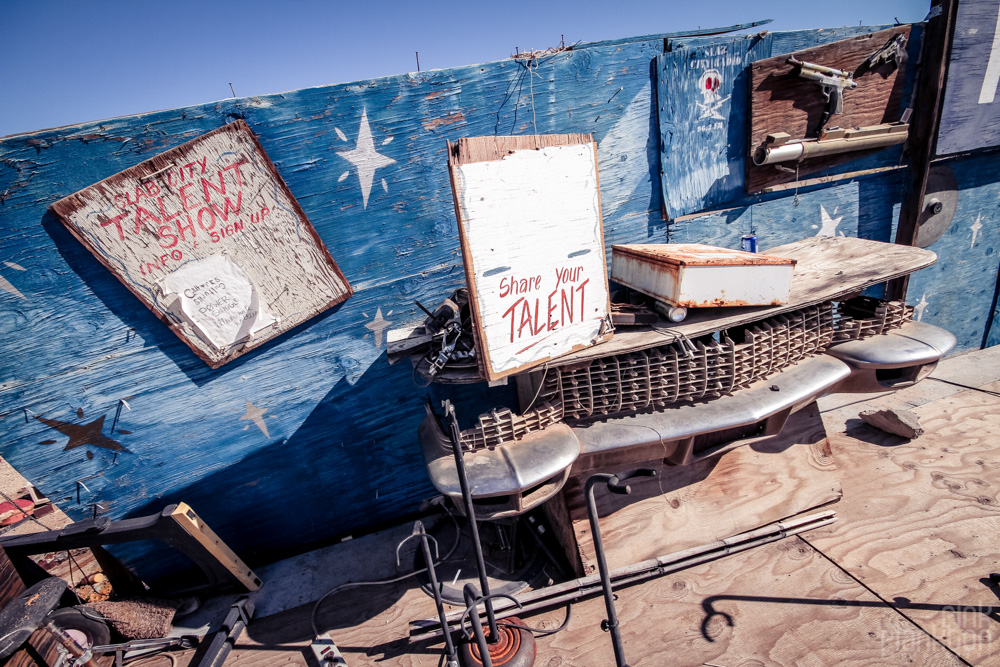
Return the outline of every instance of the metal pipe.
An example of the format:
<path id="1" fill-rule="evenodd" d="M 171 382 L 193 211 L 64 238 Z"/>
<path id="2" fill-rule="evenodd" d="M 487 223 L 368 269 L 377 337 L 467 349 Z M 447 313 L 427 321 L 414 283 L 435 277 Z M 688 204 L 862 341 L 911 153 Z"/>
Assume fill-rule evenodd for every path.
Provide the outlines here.
<path id="1" fill-rule="evenodd" d="M 442 627 L 447 627 L 446 613 L 436 573 L 436 569 L 431 552 L 428 536 L 421 521 L 415 521 L 414 530 L 419 536 L 430 583 L 433 593 L 435 604 Z M 450 632 L 445 632 L 444 637 L 447 659 L 447 667 L 458 667 L 458 656 Z"/>
<path id="2" fill-rule="evenodd" d="M 483 633 L 482 625 L 478 613 L 475 609 L 478 597 L 474 587 L 471 583 L 467 583 L 463 589 L 463 594 L 467 607 L 471 607 L 474 611 L 470 615 L 475 639 L 480 652 L 480 660 L 484 667 L 493 667 L 491 657 L 487 643 Z M 491 601 L 488 599 L 483 602 L 491 607 Z M 493 636 L 498 639 L 498 634 Z"/>
<path id="3" fill-rule="evenodd" d="M 909 133 L 902 131 L 892 131 L 855 137 L 850 136 L 839 138 L 814 141 L 805 141 L 791 142 L 776 146 L 763 146 L 754 151 L 753 162 L 758 166 L 790 161 L 796 161 L 835 154 L 887 147 L 904 143 Z"/>
<path id="4" fill-rule="evenodd" d="M 665 575 L 783 539 L 800 533 L 829 525 L 835 522 L 836 514 L 832 510 L 760 528 L 712 543 L 647 560 L 617 569 L 609 573 L 612 582 L 619 587 Z M 583 599 L 602 591 L 599 575 L 592 575 L 529 592 L 519 596 L 520 608 L 502 603 L 498 607 L 498 617 L 502 619 L 517 613 L 528 613 Z M 441 634 L 441 626 L 434 625 L 434 619 L 423 619 L 413 622 L 410 637 L 411 642 L 434 638 Z M 460 619 L 462 612 L 450 612 L 446 617 L 449 624 Z"/>
<path id="5" fill-rule="evenodd" d="M 599 473 L 589 477 L 585 486 L 585 493 L 587 508 L 603 591 L 608 618 L 602 625 L 602 629 L 610 633 L 616 661 L 617 667 L 628 667 L 626 659 L 614 602 L 613 590 L 601 534 L 594 490 L 597 484 L 605 482 L 610 492 L 621 494 L 631 494 L 630 486 L 621 484 L 627 479 L 638 476 L 655 476 L 656 472 L 651 469 L 640 469 L 625 473 L 621 480 L 617 475 Z"/>
<path id="6" fill-rule="evenodd" d="M 499 640 L 499 635 L 493 603 L 490 598 L 491 594 L 475 513 L 475 509 L 468 481 L 462 448 L 460 432 L 454 407 L 449 400 L 444 400 L 443 405 L 445 417 L 448 421 L 450 438 L 452 443 L 457 472 L 467 517 L 470 523 L 470 530 L 472 537 L 482 595 L 486 598 L 485 606 L 490 634 L 490 641 L 495 642 Z"/>
<path id="7" fill-rule="evenodd" d="M 77 665 L 80 667 L 98 667 L 93 654 L 91 650 L 80 646 L 65 630 L 50 619 L 49 619 L 44 626 L 67 652 L 67 655 L 73 658 L 72 665 Z"/>

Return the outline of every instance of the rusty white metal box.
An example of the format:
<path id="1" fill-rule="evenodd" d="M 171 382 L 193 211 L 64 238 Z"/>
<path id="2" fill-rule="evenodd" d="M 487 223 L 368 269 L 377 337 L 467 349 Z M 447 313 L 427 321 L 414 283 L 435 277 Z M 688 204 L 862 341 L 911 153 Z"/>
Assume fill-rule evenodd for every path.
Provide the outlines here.
<path id="1" fill-rule="evenodd" d="M 612 246 L 611 280 L 671 305 L 687 308 L 698 307 L 774 305 L 787 304 L 796 260 L 698 244 L 632 244 Z"/>

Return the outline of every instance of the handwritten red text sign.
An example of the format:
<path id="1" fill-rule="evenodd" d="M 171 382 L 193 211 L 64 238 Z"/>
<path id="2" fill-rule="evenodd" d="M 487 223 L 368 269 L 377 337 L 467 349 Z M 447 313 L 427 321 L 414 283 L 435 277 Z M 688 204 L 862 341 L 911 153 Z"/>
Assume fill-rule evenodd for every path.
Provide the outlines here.
<path id="1" fill-rule="evenodd" d="M 351 296 L 351 288 L 246 123 L 238 121 L 211 132 L 60 200 L 51 207 L 73 234 L 144 303 L 159 316 L 211 367 L 219 366 Z"/>
<path id="2" fill-rule="evenodd" d="M 474 314 L 480 332 L 486 376 L 492 380 L 536 366 L 552 358 L 607 339 L 611 334 L 608 322 L 608 290 L 594 143 L 588 141 L 501 152 L 501 158 L 452 165 L 465 262 Z"/>

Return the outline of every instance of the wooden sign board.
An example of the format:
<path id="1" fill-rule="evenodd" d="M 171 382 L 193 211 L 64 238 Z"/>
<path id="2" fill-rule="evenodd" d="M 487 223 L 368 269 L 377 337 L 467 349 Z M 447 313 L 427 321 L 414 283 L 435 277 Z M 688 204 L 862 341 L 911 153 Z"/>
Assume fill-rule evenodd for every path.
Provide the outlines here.
<path id="1" fill-rule="evenodd" d="M 772 33 L 749 35 L 689 48 L 681 48 L 657 55 L 657 94 L 664 215 L 669 219 L 721 206 L 743 195 L 745 171 L 739 167 L 739 155 L 746 140 L 746 123 L 749 101 L 746 67 L 752 62 L 769 56 L 772 48 Z"/>
<path id="2" fill-rule="evenodd" d="M 481 374 L 491 381 L 538 366 L 553 358 L 611 338 L 609 293 L 604 247 L 595 143 L 590 135 L 573 134 L 466 138 L 449 147 L 449 164 Z"/>
<path id="3" fill-rule="evenodd" d="M 67 227 L 120 281 L 167 324 L 207 365 L 216 368 L 350 297 L 352 289 L 245 121 L 237 121 L 183 144 L 54 203 L 51 208 Z"/>
<path id="4" fill-rule="evenodd" d="M 831 116 L 826 127 L 856 128 L 900 121 L 905 63 L 890 62 L 867 67 L 866 60 L 899 34 L 909 39 L 910 25 L 903 25 L 800 51 L 760 60 L 751 64 L 751 126 L 747 165 L 746 191 L 754 193 L 867 155 L 873 151 L 853 152 L 814 158 L 798 163 L 790 162 L 779 165 L 755 165 L 753 159 L 754 152 L 765 143 L 768 134 L 783 132 L 795 140 L 815 137 L 827 103 L 817 82 L 799 76 L 797 67 L 788 62 L 789 58 L 850 72 L 858 87 L 843 90 L 843 113 Z"/>
<path id="5" fill-rule="evenodd" d="M 1000 4 L 995 0 L 963 0 L 958 5 L 937 142 L 937 154 L 941 155 L 998 146 L 1000 142 L 1000 59 Z"/>

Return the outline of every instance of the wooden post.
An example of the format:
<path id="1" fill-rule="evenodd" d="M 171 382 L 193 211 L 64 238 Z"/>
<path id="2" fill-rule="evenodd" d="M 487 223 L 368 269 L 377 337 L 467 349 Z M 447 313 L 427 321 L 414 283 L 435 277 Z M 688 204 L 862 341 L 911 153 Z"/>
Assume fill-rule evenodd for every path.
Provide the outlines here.
<path id="1" fill-rule="evenodd" d="M 922 40 L 920 69 L 918 73 L 916 103 L 913 109 L 908 147 L 910 165 L 901 206 L 895 243 L 905 245 L 915 245 L 926 191 L 931 159 L 934 153 L 938 125 L 940 120 L 948 56 L 952 39 L 958 0 L 936 0 L 932 3 L 931 12 L 940 7 L 940 13 L 927 21 Z M 905 299 L 909 276 L 905 275 L 889 282 L 886 288 L 885 298 L 895 300 Z"/>

